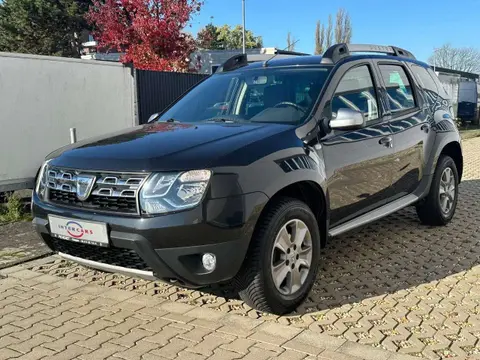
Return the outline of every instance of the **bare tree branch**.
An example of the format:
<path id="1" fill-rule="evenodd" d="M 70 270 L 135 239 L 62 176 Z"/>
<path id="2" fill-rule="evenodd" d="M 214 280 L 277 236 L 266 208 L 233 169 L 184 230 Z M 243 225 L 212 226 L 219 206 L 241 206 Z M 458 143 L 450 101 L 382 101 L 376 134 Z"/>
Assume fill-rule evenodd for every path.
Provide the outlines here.
<path id="1" fill-rule="evenodd" d="M 320 40 L 321 47 L 320 49 L 322 55 L 326 49 L 325 44 L 326 35 L 325 28 L 325 27 L 322 23 L 320 31 Z"/>
<path id="2" fill-rule="evenodd" d="M 291 34 L 291 32 L 288 32 L 287 37 L 287 50 L 290 51 L 295 51 L 295 44 L 296 40 L 295 39 Z"/>
<path id="3" fill-rule="evenodd" d="M 328 48 L 332 45 L 333 37 L 333 28 L 332 17 L 330 13 L 328 20 L 328 26 L 327 28 L 325 38 L 326 36 L 325 42 L 326 40 L 326 48 Z"/>
<path id="4" fill-rule="evenodd" d="M 323 49 L 322 48 L 323 44 L 321 43 L 320 36 L 321 36 L 320 31 L 321 26 L 320 25 L 320 21 L 317 21 L 317 25 L 315 29 L 315 55 L 320 55 L 323 53 Z"/>
<path id="5" fill-rule="evenodd" d="M 455 70 L 473 73 L 480 73 L 480 50 L 471 47 L 457 48 L 452 47 L 450 44 L 446 44 L 436 50 L 428 60 L 429 64 L 439 67 Z"/>
<path id="6" fill-rule="evenodd" d="M 324 25 L 317 21 L 315 33 L 315 54 L 321 54 L 334 43 L 350 43 L 352 36 L 352 25 L 350 16 L 346 10 L 340 7 L 336 14 L 335 27 L 333 26 L 332 15 L 329 15 L 328 20 L 328 25 L 326 29 Z"/>
<path id="7" fill-rule="evenodd" d="M 335 33 L 335 43 L 342 43 L 343 37 L 343 27 L 344 23 L 345 11 L 342 7 L 337 12 L 336 16 Z"/>
<path id="8" fill-rule="evenodd" d="M 343 37 L 342 41 L 347 44 L 351 42 L 352 34 L 352 27 L 350 15 L 347 13 L 345 13 L 345 15 L 343 27 Z"/>

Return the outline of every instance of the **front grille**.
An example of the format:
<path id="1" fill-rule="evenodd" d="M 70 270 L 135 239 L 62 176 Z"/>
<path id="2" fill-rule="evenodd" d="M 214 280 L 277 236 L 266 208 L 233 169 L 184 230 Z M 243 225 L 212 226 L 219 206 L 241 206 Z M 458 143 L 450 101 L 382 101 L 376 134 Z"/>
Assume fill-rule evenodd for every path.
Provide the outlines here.
<path id="1" fill-rule="evenodd" d="M 112 247 L 107 248 L 103 247 L 54 238 L 51 238 L 53 250 L 84 259 L 111 265 L 123 267 L 131 269 L 136 269 L 146 271 L 153 271 L 134 250 Z"/>
<path id="2" fill-rule="evenodd" d="M 73 207 L 79 207 L 87 210 L 112 212 L 130 214 L 138 214 L 139 211 L 137 203 L 138 191 L 148 175 L 146 174 L 116 174 L 100 172 L 91 172 L 68 170 L 53 167 L 48 169 L 47 176 L 48 197 L 50 202 L 57 204 Z M 79 185 L 79 180 L 86 176 L 93 178 L 94 183 L 90 191 L 90 195 L 84 200 L 80 200 L 78 194 L 80 189 L 80 194 L 88 187 L 83 185 Z"/>

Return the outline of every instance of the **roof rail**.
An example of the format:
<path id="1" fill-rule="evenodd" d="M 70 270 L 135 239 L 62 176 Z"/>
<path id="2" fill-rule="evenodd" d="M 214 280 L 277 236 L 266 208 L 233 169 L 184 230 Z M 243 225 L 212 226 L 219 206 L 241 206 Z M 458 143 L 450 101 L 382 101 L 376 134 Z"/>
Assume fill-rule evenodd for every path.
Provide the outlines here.
<path id="1" fill-rule="evenodd" d="M 280 59 L 301 56 L 305 56 L 309 54 L 296 52 L 274 49 L 274 53 L 264 53 L 242 54 L 238 54 L 233 56 L 226 61 L 219 67 L 217 69 L 215 73 L 225 72 L 235 70 L 242 67 L 247 65 L 253 62 L 262 62 L 267 63 L 274 58 Z"/>
<path id="2" fill-rule="evenodd" d="M 322 58 L 322 63 L 327 64 L 334 64 L 342 59 L 351 55 L 351 53 L 359 52 L 376 53 L 382 53 L 395 56 L 404 57 L 415 59 L 414 55 L 410 52 L 406 50 L 393 46 L 374 45 L 364 44 L 337 44 L 330 47 L 326 50 Z"/>

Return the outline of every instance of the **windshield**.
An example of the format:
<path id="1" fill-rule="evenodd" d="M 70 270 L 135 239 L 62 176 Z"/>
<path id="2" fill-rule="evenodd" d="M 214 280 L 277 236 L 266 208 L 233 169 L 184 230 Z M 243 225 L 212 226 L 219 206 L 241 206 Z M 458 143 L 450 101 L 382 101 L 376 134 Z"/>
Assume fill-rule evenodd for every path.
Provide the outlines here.
<path id="1" fill-rule="evenodd" d="M 223 122 L 266 122 L 296 124 L 302 122 L 309 115 L 330 71 L 329 67 L 314 67 L 301 69 L 263 68 L 251 70 L 246 69 L 222 73 L 214 75 L 197 86 L 162 115 L 157 121 L 202 122 L 214 121 Z"/>

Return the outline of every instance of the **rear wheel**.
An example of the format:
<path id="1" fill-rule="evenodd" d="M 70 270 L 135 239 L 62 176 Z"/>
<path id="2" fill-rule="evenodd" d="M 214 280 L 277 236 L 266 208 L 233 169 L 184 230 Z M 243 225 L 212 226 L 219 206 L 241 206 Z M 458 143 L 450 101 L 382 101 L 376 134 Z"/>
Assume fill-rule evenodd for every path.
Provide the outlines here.
<path id="1" fill-rule="evenodd" d="M 455 163 L 451 157 L 443 155 L 439 158 L 432 182 L 429 194 L 421 203 L 416 206 L 417 213 L 422 223 L 429 225 L 446 225 L 453 217 L 456 207 L 458 195 L 458 172 Z"/>
<path id="2" fill-rule="evenodd" d="M 248 305 L 260 311 L 282 314 L 290 312 L 303 302 L 312 287 L 317 273 L 320 250 L 320 237 L 318 225 L 315 216 L 306 204 L 298 200 L 290 198 L 281 198 L 266 209 L 266 213 L 261 218 L 254 233 L 248 253 L 241 270 L 235 279 L 236 286 L 240 296 Z"/>

